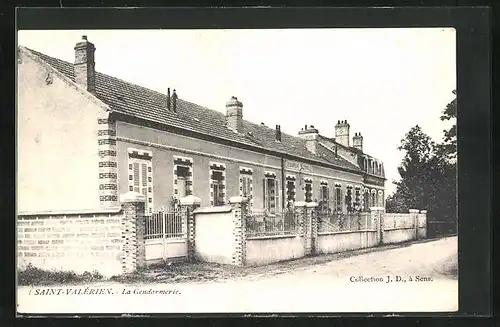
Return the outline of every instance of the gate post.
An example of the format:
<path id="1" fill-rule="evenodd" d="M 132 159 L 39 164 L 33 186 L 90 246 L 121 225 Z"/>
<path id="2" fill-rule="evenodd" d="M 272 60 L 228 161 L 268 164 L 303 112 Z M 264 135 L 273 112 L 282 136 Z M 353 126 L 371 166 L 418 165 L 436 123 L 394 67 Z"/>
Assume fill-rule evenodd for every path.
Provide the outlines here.
<path id="1" fill-rule="evenodd" d="M 384 240 L 384 214 L 385 208 L 381 207 L 370 207 L 370 213 L 372 221 L 373 222 L 375 223 L 377 230 L 377 242 L 379 245 L 383 244 Z"/>
<path id="2" fill-rule="evenodd" d="M 306 215 L 310 232 L 311 243 L 311 247 L 309 251 L 309 254 L 315 255 L 317 253 L 318 249 L 318 219 L 317 215 L 315 211 L 317 206 L 318 206 L 318 203 L 314 202 L 308 202 L 306 206 Z"/>
<path id="3" fill-rule="evenodd" d="M 121 260 L 123 273 L 127 273 L 134 272 L 139 267 L 145 265 L 145 242 L 144 238 L 145 230 L 145 203 L 146 199 L 143 194 L 136 192 L 129 192 L 122 195 L 121 200 L 123 211 L 123 217 L 122 226 L 123 224 L 122 235 L 123 243 Z"/>
<path id="4" fill-rule="evenodd" d="M 307 255 L 308 242 L 308 238 L 306 216 L 306 207 L 307 203 L 303 201 L 298 201 L 294 203 L 294 208 L 295 212 L 297 229 L 299 236 L 303 237 L 303 246 L 305 250 L 305 251 Z"/>
<path id="5" fill-rule="evenodd" d="M 414 227 L 415 239 L 416 241 L 418 238 L 418 218 L 419 210 L 417 209 L 409 209 L 409 212 L 413 220 Z"/>
<path id="6" fill-rule="evenodd" d="M 195 210 L 200 207 L 201 199 L 192 195 L 188 196 L 180 199 L 181 213 L 182 216 L 183 232 L 186 231 L 187 245 L 187 259 L 190 260 L 194 259 L 195 255 L 195 244 L 196 222 L 194 214 Z"/>
<path id="7" fill-rule="evenodd" d="M 247 202 L 246 198 L 237 196 L 238 197 L 231 197 L 229 201 L 231 205 L 232 209 L 233 237 L 232 262 L 234 265 L 243 266 L 245 265 L 246 257 L 246 218 Z"/>

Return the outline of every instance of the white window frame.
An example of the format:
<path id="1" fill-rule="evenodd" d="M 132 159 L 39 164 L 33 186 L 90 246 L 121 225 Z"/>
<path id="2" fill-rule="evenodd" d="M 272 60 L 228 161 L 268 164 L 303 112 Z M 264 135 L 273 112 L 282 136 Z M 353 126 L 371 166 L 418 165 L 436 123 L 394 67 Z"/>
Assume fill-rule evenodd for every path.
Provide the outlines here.
<path id="1" fill-rule="evenodd" d="M 152 153 L 151 151 L 143 150 L 132 148 L 127 149 L 128 154 L 127 169 L 128 191 L 137 191 L 137 186 L 134 185 L 135 180 L 134 175 L 134 165 L 138 163 L 139 169 L 139 187 L 138 193 L 145 195 L 145 212 L 147 216 L 152 213 L 154 209 L 154 193 L 153 182 L 154 184 L 153 176 Z M 146 186 L 142 185 L 142 165 L 146 164 Z M 150 159 L 137 158 L 132 155 L 136 152 L 140 155 L 146 155 L 150 157 Z M 146 190 L 146 195 L 141 191 L 144 187 Z M 132 179 L 129 177 L 132 176 Z"/>
<path id="2" fill-rule="evenodd" d="M 223 180 L 222 179 L 223 193 L 223 205 L 227 205 L 227 198 L 226 177 L 226 164 L 218 162 L 209 162 L 209 188 L 210 202 L 210 206 L 215 206 L 215 194 L 213 194 L 213 187 L 212 183 L 213 181 L 212 176 L 213 172 L 221 172 Z M 210 167 L 215 166 L 213 165 L 222 167 L 225 169 L 213 169 Z"/>
<path id="3" fill-rule="evenodd" d="M 239 193 L 242 198 L 243 196 L 243 179 L 248 179 L 247 185 L 249 185 L 249 195 L 250 197 L 248 203 L 248 209 L 252 210 L 253 206 L 253 170 L 252 168 L 244 167 L 240 167 L 239 180 Z M 243 173 L 243 171 L 246 171 L 250 173 Z"/>
<path id="4" fill-rule="evenodd" d="M 173 158 L 173 176 L 172 181 L 173 185 L 173 189 L 172 191 L 174 200 L 175 199 L 179 201 L 180 197 L 178 193 L 178 187 L 177 180 L 178 182 L 177 168 L 180 167 L 184 167 L 188 168 L 188 176 L 187 181 L 190 182 L 190 193 L 193 194 L 194 190 L 194 173 L 193 168 L 194 166 L 193 159 L 191 158 L 180 156 L 174 155 Z M 181 160 L 190 162 L 191 165 L 176 164 L 175 161 L 177 160 Z"/>

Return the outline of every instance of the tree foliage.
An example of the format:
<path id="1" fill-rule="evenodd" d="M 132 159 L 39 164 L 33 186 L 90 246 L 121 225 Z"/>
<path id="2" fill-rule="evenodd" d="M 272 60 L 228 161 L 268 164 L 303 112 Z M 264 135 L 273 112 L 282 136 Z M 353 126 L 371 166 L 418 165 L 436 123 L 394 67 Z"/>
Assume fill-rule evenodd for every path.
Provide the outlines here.
<path id="1" fill-rule="evenodd" d="M 456 123 L 450 129 L 444 131 L 442 143 L 435 143 L 418 125 L 411 128 L 402 140 L 398 149 L 404 152 L 404 157 L 398 169 L 401 179 L 393 182 L 396 186 L 396 192 L 386 199 L 386 212 L 406 212 L 410 209 L 428 209 L 428 220 L 451 221 L 456 221 L 456 198 L 457 194 L 456 179 L 456 163 L 454 159 L 457 151 L 456 146 L 457 142 Z M 441 120 L 450 120 L 456 118 L 456 99 L 446 106 L 442 113 Z"/>

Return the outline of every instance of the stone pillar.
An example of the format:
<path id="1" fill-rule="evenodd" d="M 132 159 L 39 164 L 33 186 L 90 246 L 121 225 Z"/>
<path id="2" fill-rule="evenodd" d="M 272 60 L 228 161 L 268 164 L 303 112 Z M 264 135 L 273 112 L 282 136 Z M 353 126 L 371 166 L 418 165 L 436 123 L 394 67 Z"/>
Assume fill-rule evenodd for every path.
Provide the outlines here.
<path id="1" fill-rule="evenodd" d="M 304 249 L 307 249 L 308 245 L 308 234 L 306 233 L 307 229 L 306 212 L 307 207 L 307 203 L 303 201 L 298 201 L 294 203 L 295 217 L 296 220 L 297 230 L 299 236 L 303 237 L 303 245 Z"/>
<path id="2" fill-rule="evenodd" d="M 384 217 L 385 209 L 382 207 L 370 207 L 370 213 L 372 222 L 375 224 L 377 232 L 377 241 L 379 245 L 383 244 L 384 240 Z"/>
<path id="3" fill-rule="evenodd" d="M 424 218 L 424 222 L 425 222 L 423 229 L 424 227 L 424 231 L 422 237 L 423 238 L 427 238 L 427 226 L 426 222 L 427 218 L 427 210 L 421 210 L 419 215 Z"/>
<path id="4" fill-rule="evenodd" d="M 190 195 L 180 199 L 181 212 L 183 225 L 182 230 L 186 233 L 187 243 L 187 259 L 192 261 L 195 257 L 195 235 L 196 231 L 194 210 L 200 207 L 201 203 L 201 199 L 192 195 Z"/>
<path id="5" fill-rule="evenodd" d="M 145 203 L 146 199 L 143 194 L 135 192 L 129 192 L 121 196 L 121 200 L 123 213 L 122 228 L 122 237 L 123 241 L 121 261 L 123 273 L 130 273 L 136 271 L 138 267 L 145 265 L 145 242 L 144 238 L 145 230 Z"/>
<path id="6" fill-rule="evenodd" d="M 417 240 L 418 238 L 418 218 L 419 210 L 417 209 L 409 209 L 409 212 L 412 217 L 414 226 L 414 231 L 415 235 L 414 239 Z"/>
<path id="7" fill-rule="evenodd" d="M 318 218 L 316 210 L 318 203 L 314 202 L 308 202 L 306 206 L 307 212 L 306 216 L 308 221 L 308 225 L 310 225 L 311 248 L 309 254 L 315 255 L 318 251 Z"/>
<path id="8" fill-rule="evenodd" d="M 243 197 L 231 197 L 229 201 L 231 205 L 232 209 L 233 217 L 233 247 L 232 264 L 240 266 L 244 266 L 246 259 L 246 213 L 247 199 Z"/>

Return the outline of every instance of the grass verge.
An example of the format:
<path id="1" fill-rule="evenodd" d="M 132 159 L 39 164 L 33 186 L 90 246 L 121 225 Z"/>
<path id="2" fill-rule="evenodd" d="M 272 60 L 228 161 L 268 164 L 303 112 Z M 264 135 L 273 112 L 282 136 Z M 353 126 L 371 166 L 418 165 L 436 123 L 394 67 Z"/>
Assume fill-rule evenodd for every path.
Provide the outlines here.
<path id="1" fill-rule="evenodd" d="M 85 283 L 99 281 L 103 279 L 103 277 L 98 271 L 89 272 L 85 272 L 78 274 L 72 271 L 43 270 L 30 264 L 28 264 L 25 268 L 18 271 L 18 285 L 22 286 L 41 285 L 67 284 L 72 283 Z"/>

